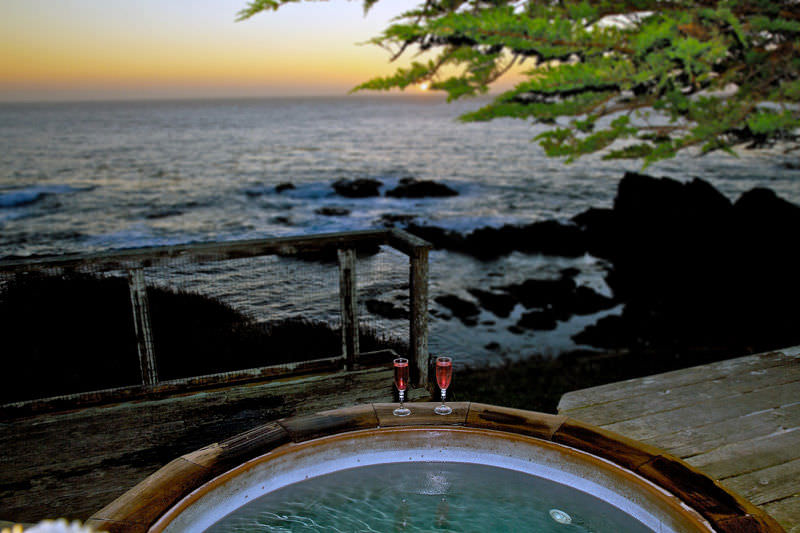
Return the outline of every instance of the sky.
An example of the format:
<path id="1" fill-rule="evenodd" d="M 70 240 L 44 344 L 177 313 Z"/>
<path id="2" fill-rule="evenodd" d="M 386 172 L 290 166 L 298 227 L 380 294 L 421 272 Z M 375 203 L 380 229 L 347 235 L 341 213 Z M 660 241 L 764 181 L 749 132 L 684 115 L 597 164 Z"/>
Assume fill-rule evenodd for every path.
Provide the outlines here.
<path id="1" fill-rule="evenodd" d="M 389 64 L 389 53 L 375 45 L 358 45 L 380 33 L 391 18 L 417 3 L 412 0 L 383 0 L 365 18 L 360 1 L 337 0 L 291 4 L 276 12 L 262 13 L 249 20 L 236 23 L 237 12 L 245 6 L 247 0 L 1 0 L 0 5 L 0 101 L 74 100 L 146 98 L 184 98 L 346 94 L 353 86 L 374 76 L 391 74 L 399 63 Z"/>

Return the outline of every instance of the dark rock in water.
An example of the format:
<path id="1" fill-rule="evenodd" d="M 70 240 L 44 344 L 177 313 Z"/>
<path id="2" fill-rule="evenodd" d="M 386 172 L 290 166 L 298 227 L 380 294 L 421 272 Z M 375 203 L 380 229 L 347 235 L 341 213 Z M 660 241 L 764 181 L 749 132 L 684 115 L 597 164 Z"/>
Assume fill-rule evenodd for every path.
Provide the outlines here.
<path id="1" fill-rule="evenodd" d="M 553 307 L 558 302 L 570 300 L 576 288 L 574 280 L 567 278 L 561 278 L 556 280 L 550 280 L 530 279 L 525 281 L 521 284 L 515 284 L 503 287 L 496 287 L 511 295 L 517 301 L 527 308 L 543 308 L 549 306 Z"/>
<path id="2" fill-rule="evenodd" d="M 388 227 L 395 227 L 396 224 L 402 224 L 407 225 L 412 223 L 412 222 L 417 216 L 413 214 L 400 214 L 386 213 L 381 215 L 380 220 L 383 226 Z"/>
<path id="3" fill-rule="evenodd" d="M 453 196 L 457 196 L 459 193 L 446 185 L 430 180 L 418 180 L 415 178 L 404 178 L 399 181 L 398 186 L 386 192 L 386 196 L 402 198 L 448 197 Z"/>
<path id="4" fill-rule="evenodd" d="M 734 214 L 741 226 L 754 228 L 759 231 L 770 230 L 793 232 L 800 228 L 800 207 L 778 197 L 772 190 L 763 188 L 755 188 L 743 194 L 735 203 L 733 207 Z"/>
<path id="5" fill-rule="evenodd" d="M 294 184 L 287 182 L 283 182 L 275 186 L 275 192 L 277 193 L 281 193 L 288 190 L 293 190 L 296 188 Z"/>
<path id="6" fill-rule="evenodd" d="M 507 293 L 498 293 L 472 288 L 467 291 L 477 299 L 482 307 L 490 311 L 499 317 L 503 318 L 508 317 L 518 301 L 514 297 Z"/>
<path id="7" fill-rule="evenodd" d="M 278 216 L 272 218 L 270 222 L 278 224 L 290 225 L 293 223 L 292 222 L 290 218 L 286 216 Z"/>
<path id="8" fill-rule="evenodd" d="M 587 251 L 585 239 L 579 227 L 575 225 L 567 225 L 554 221 L 543 221 L 524 226 L 504 226 L 500 228 L 485 227 L 477 229 L 465 236 L 459 233 L 434 226 L 423 226 L 411 223 L 404 229 L 409 232 L 430 242 L 438 249 L 445 249 L 462 253 L 481 259 L 493 259 L 517 251 L 569 257 L 575 257 L 583 255 Z"/>
<path id="9" fill-rule="evenodd" d="M 552 311 L 547 310 L 543 311 L 534 311 L 523 314 L 517 324 L 518 327 L 536 330 L 554 330 L 557 326 L 557 321 Z"/>
<path id="10" fill-rule="evenodd" d="M 523 226 L 504 226 L 500 228 L 480 228 L 468 234 L 464 240 L 463 248 L 459 250 L 479 258 L 489 259 L 508 254 L 514 251 L 569 257 L 582 256 L 586 251 L 586 244 L 580 229 L 576 226 L 562 224 L 556 221 L 542 221 Z"/>
<path id="11" fill-rule="evenodd" d="M 365 302 L 367 310 L 371 313 L 390 319 L 408 319 L 409 315 L 408 311 L 391 303 L 375 299 L 370 299 Z"/>
<path id="12" fill-rule="evenodd" d="M 420 225 L 412 223 L 406 227 L 406 231 L 431 243 L 436 249 L 446 249 L 456 251 L 461 251 L 464 247 L 464 237 L 459 233 L 434 226 Z"/>
<path id="13" fill-rule="evenodd" d="M 616 298 L 626 303 L 621 317 L 603 319 L 577 336 L 576 341 L 597 346 L 678 353 L 722 350 L 731 355 L 749 353 L 798 344 L 800 331 L 795 325 L 800 322 L 800 279 L 796 272 L 794 238 L 800 231 L 800 207 L 780 198 L 768 189 L 754 189 L 743 194 L 734 204 L 707 182 L 697 179 L 687 182 L 628 173 L 620 182 L 613 210 L 590 210 L 572 219 L 585 234 L 592 253 L 609 259 L 613 266 L 606 279 Z M 589 307 L 609 304 L 589 295 Z"/>
<path id="14" fill-rule="evenodd" d="M 321 207 L 323 208 L 316 209 L 314 213 L 325 216 L 348 216 L 351 212 L 349 209 L 337 207 Z"/>
<path id="15" fill-rule="evenodd" d="M 507 327 L 507 331 L 517 335 L 521 335 L 521 334 L 525 333 L 525 330 L 516 325 L 512 325 Z"/>
<path id="16" fill-rule="evenodd" d="M 351 198 L 361 198 L 379 196 L 379 188 L 383 185 L 380 181 L 372 179 L 366 179 L 362 178 L 353 180 L 343 179 L 338 180 L 332 184 L 335 191 L 339 195 Z"/>
<path id="17" fill-rule="evenodd" d="M 492 351 L 496 351 L 500 349 L 500 344 L 496 342 L 490 342 L 483 347 L 486 349 Z"/>
<path id="18" fill-rule="evenodd" d="M 579 315 L 584 315 L 591 314 L 614 307 L 618 303 L 614 299 L 604 296 L 585 286 L 578 286 L 575 291 L 571 302 L 569 308 L 572 313 Z"/>
<path id="19" fill-rule="evenodd" d="M 437 303 L 449 309 L 454 316 L 458 318 L 467 325 L 477 325 L 477 318 L 480 313 L 478 306 L 471 302 L 454 295 L 443 295 L 438 296 L 434 299 Z"/>
<path id="20" fill-rule="evenodd" d="M 614 210 L 602 208 L 591 208 L 572 218 L 572 222 L 576 224 L 580 229 L 584 237 L 586 243 L 587 251 L 593 255 L 601 257 L 609 257 L 611 251 L 616 249 L 620 245 L 618 235 L 618 231 L 617 227 L 618 223 Z"/>

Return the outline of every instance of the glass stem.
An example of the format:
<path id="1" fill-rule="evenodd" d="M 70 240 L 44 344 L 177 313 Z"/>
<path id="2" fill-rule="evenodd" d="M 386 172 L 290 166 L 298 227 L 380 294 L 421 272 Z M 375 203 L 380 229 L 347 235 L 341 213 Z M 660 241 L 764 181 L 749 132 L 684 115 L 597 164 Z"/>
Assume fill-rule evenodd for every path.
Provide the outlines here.
<path id="1" fill-rule="evenodd" d="M 400 403 L 400 407 L 403 408 L 404 396 L 404 390 L 398 390 Z"/>
<path id="2" fill-rule="evenodd" d="M 441 389 L 441 393 L 442 405 L 445 405 L 446 389 Z"/>

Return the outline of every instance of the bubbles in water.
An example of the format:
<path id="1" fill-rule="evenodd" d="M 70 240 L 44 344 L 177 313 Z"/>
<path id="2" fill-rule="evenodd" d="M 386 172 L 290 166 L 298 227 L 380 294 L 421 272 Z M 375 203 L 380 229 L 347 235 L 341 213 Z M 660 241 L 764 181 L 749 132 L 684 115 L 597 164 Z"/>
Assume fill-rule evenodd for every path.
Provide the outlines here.
<path id="1" fill-rule="evenodd" d="M 550 509 L 549 513 L 552 519 L 558 523 L 563 524 L 572 524 L 572 519 L 569 514 L 565 512 L 558 509 Z"/>

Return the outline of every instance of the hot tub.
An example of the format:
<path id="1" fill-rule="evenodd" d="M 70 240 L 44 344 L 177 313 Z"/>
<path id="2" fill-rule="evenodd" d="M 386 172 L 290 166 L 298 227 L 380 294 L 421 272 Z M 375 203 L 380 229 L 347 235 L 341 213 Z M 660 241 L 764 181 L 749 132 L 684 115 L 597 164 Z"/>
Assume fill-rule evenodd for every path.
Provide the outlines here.
<path id="1" fill-rule="evenodd" d="M 92 517 L 92 526 L 110 531 L 173 532 L 226 530 L 222 518 L 258 513 L 258 505 L 273 505 L 266 499 L 290 487 L 336 486 L 335 474 L 349 476 L 345 486 L 357 486 L 360 495 L 371 493 L 356 480 L 384 475 L 391 512 L 380 511 L 392 529 L 425 529 L 423 506 L 430 502 L 430 519 L 441 529 L 470 506 L 457 510 L 462 471 L 477 470 L 473 475 L 522 480 L 527 476 L 546 486 L 543 497 L 526 496 L 500 516 L 508 522 L 508 515 L 518 513 L 532 520 L 553 521 L 554 527 L 594 523 L 588 510 L 575 508 L 579 501 L 589 501 L 610 524 L 631 523 L 651 531 L 783 531 L 769 516 L 685 463 L 654 448 L 562 416 L 557 416 L 473 403 L 450 403 L 455 412 L 444 417 L 433 413 L 434 403 L 413 403 L 411 416 L 401 418 L 391 415 L 397 404 L 371 404 L 278 420 L 174 460 Z M 421 491 L 402 487 L 394 470 L 433 484 L 429 493 L 424 485 L 421 499 L 406 501 L 403 490 Z M 494 481 L 495 485 L 506 488 L 519 482 Z M 533 499 L 542 507 L 534 508 Z"/>

